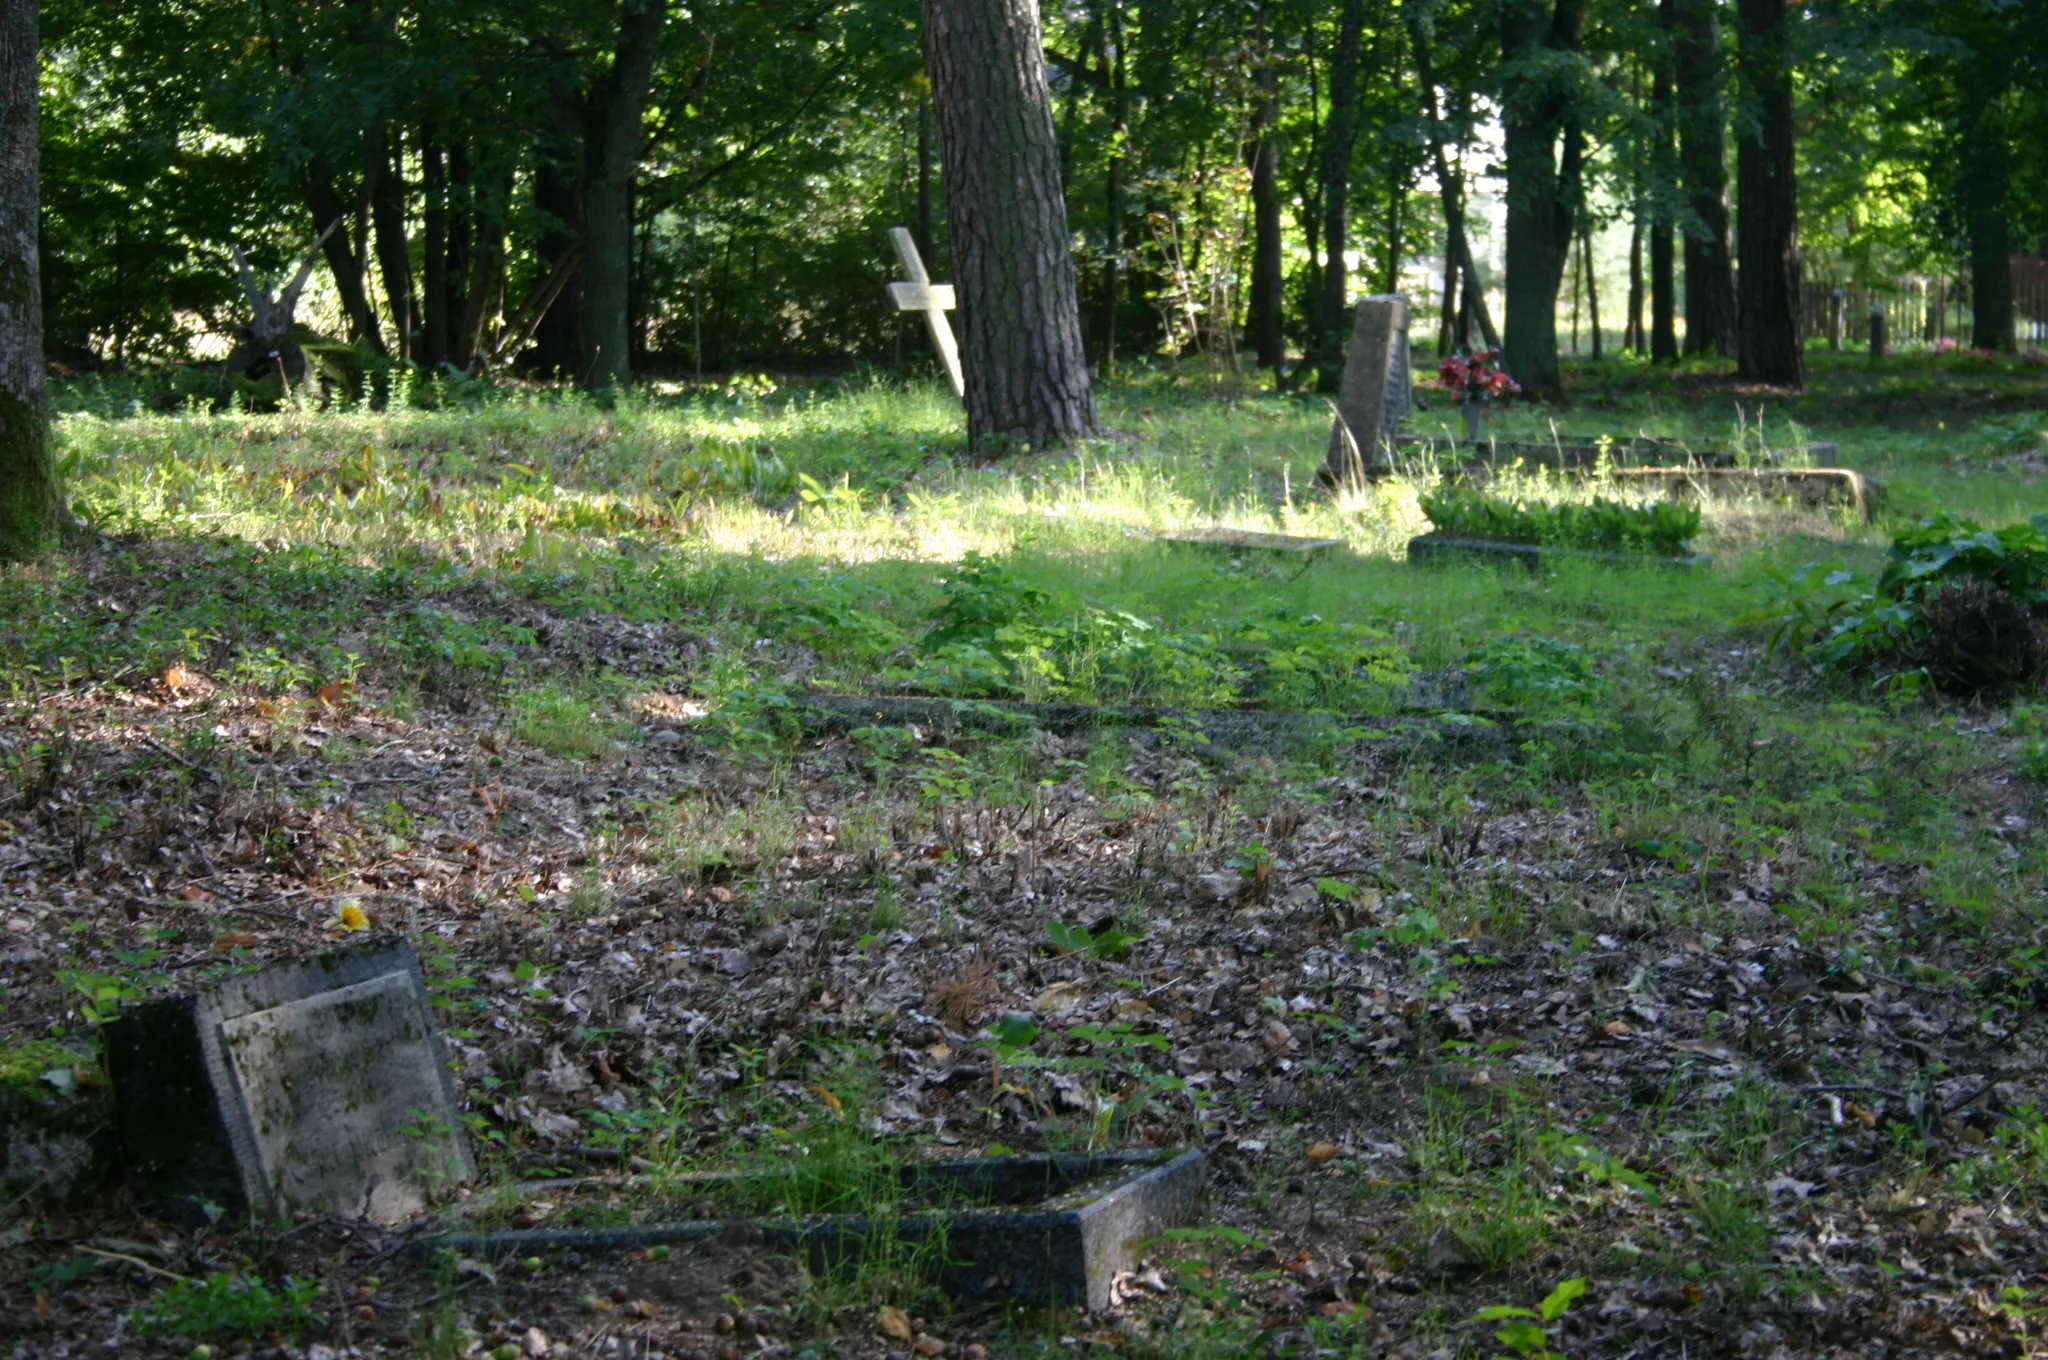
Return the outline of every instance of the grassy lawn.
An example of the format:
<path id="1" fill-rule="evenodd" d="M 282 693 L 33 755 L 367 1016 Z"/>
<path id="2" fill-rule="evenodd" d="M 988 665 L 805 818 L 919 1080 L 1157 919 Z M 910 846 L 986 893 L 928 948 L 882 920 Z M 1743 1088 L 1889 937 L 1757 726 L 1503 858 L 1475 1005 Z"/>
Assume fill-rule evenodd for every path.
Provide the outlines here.
<path id="1" fill-rule="evenodd" d="M 91 1044 L 94 1016 L 125 1001 L 350 936 L 345 906 L 413 939 L 428 964 L 484 1173 L 466 1209 L 510 1222 L 635 1222 L 679 1212 L 674 1173 L 747 1169 L 770 1176 L 749 1212 L 897 1211 L 893 1161 L 1011 1149 L 1202 1145 L 1213 1167 L 1207 1217 L 1146 1251 L 1147 1270 L 1107 1316 L 955 1304 L 922 1282 L 915 1250 L 826 1274 L 728 1240 L 675 1266 L 554 1256 L 485 1277 L 404 1262 L 317 1224 L 181 1235 L 135 1211 L 28 1211 L 0 1274 L 16 1303 L 0 1335 L 45 1347 L 144 1306 L 135 1355 L 239 1344 L 228 1303 L 159 1277 L 226 1271 L 278 1292 L 264 1329 L 365 1352 L 471 1355 L 543 1329 L 558 1347 L 632 1338 L 642 1354 L 953 1355 L 1491 1355 L 2048 1354 L 2040 1335 L 2048 1083 L 2040 1069 L 2048 713 L 2033 695 L 1973 705 L 1815 665 L 1778 641 L 1793 610 L 1868 590 L 1895 532 L 1941 510 L 2000 527 L 2048 510 L 2048 367 L 1815 353 L 1806 393 L 1744 392 L 1722 371 L 1609 362 L 1578 373 L 1570 408 L 1510 407 L 1487 420 L 1500 440 L 1644 434 L 1796 452 L 1822 440 L 1885 488 L 1877 520 L 1759 501 L 1706 504 L 1696 572 L 1568 564 L 1538 573 L 1405 561 L 1436 474 L 1422 465 L 1336 503 L 1315 489 L 1329 408 L 1193 373 L 1138 372 L 1102 392 L 1105 437 L 1073 453 L 973 465 L 946 393 L 868 377 L 638 394 L 609 409 L 551 392 L 391 412 L 135 413 L 124 391 L 67 389 L 59 444 L 88 534 L 43 564 L 0 573 L 0 1038 Z M 978 721 L 819 726 L 803 702 L 816 693 L 955 699 Z M 1343 540 L 1308 563 L 1160 541 L 1212 524 Z M 1169 709 L 1146 731 L 1014 721 L 1014 700 Z M 1312 715 L 1276 742 L 1204 742 L 1199 715 L 1221 709 Z M 519 1188 L 545 1169 L 628 1165 L 647 1181 L 550 1196 Z M 1573 1279 L 1585 1295 L 1512 1343 L 1479 1310 L 1537 1303 Z M 1530 472 L 1500 488 L 1535 500 L 1585 500 L 1599 488 Z M 156 1276 L 77 1249 L 101 1238 L 155 1244 Z M 1448 432 L 1458 414 L 1438 400 L 1411 425 Z"/>

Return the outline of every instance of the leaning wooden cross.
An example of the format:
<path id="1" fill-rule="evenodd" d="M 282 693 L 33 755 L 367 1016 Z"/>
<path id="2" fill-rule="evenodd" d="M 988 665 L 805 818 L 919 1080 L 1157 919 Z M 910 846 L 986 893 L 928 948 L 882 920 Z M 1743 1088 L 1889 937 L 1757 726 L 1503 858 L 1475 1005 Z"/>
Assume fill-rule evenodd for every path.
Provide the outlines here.
<path id="1" fill-rule="evenodd" d="M 932 283 L 909 229 L 901 227 L 891 228 L 891 239 L 910 281 L 889 283 L 888 287 L 899 311 L 923 311 L 936 349 L 943 362 L 956 396 L 964 397 L 964 382 L 957 346 L 946 313 L 956 306 L 953 286 Z"/>

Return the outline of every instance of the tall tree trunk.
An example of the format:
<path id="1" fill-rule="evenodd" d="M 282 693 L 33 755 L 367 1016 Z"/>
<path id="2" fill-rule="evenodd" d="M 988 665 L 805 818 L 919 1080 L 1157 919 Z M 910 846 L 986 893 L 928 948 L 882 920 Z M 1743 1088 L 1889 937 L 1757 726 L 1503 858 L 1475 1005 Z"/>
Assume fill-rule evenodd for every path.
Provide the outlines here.
<path id="1" fill-rule="evenodd" d="M 1672 140 L 1675 128 L 1675 86 L 1673 58 L 1660 53 L 1654 69 L 1652 94 L 1654 138 L 1652 162 L 1658 173 L 1649 223 L 1651 320 L 1648 351 L 1654 363 L 1675 363 L 1680 356 L 1676 333 L 1677 296 L 1669 172 L 1673 165 Z M 1672 0 L 1663 0 L 1660 13 L 1665 29 L 1670 32 L 1675 22 Z"/>
<path id="2" fill-rule="evenodd" d="M 55 542 L 64 520 L 63 500 L 50 435 L 40 297 L 39 208 L 39 6 L 36 0 L 0 0 L 0 560 L 29 560 Z"/>
<path id="3" fill-rule="evenodd" d="M 1123 192 L 1124 149 L 1128 135 L 1125 46 L 1121 4 L 1110 0 L 1099 28 L 1104 46 L 1101 73 L 1109 95 L 1112 143 L 1105 168 L 1105 230 L 1106 246 L 1103 283 L 1102 370 L 1107 375 L 1116 365 L 1118 317 L 1122 302 L 1122 264 L 1125 235 Z"/>
<path id="4" fill-rule="evenodd" d="M 534 200 L 539 222 L 537 253 L 544 277 L 560 267 L 564 260 L 581 251 L 584 240 L 584 204 L 582 186 L 585 111 L 583 97 L 573 83 L 563 79 L 555 86 L 551 102 L 552 120 L 534 168 Z M 579 377 L 584 346 L 584 272 L 579 263 L 537 328 L 530 366 L 538 374 L 559 379 Z M 724 294 L 720 292 L 718 328 L 713 335 L 722 336 Z"/>
<path id="5" fill-rule="evenodd" d="M 1740 0 L 1740 61 L 1747 96 L 1758 110 L 1758 126 L 1738 144 L 1738 187 L 1740 198 L 1739 338 L 1738 373 L 1747 381 L 1798 387 L 1803 381 L 1795 160 L 1795 136 L 1789 0 Z"/>
<path id="6" fill-rule="evenodd" d="M 1420 9 L 1406 9 L 1427 125 L 1427 132 L 1445 223 L 1443 288 L 1438 344 L 1439 357 L 1466 346 L 1466 322 L 1470 303 L 1461 303 L 1458 283 L 1466 253 L 1462 175 L 1457 161 L 1446 153 L 1428 32 Z M 1474 285 L 1468 276 L 1464 287 L 1468 294 Z"/>
<path id="7" fill-rule="evenodd" d="M 584 202 L 584 222 L 587 244 L 583 268 L 584 352 L 580 377 L 584 386 L 594 390 L 624 387 L 630 380 L 630 275 L 632 236 L 630 185 L 641 151 L 643 116 L 650 91 L 657 49 L 666 14 L 666 0 L 621 0 L 617 48 L 611 69 L 592 102 Z"/>
<path id="8" fill-rule="evenodd" d="M 954 270 L 961 306 L 963 363 L 970 444 L 984 450 L 1014 444 L 1044 447 L 1096 432 L 1097 418 L 1081 336 L 1073 263 L 1035 0 L 924 0 L 924 42 L 937 116 Z"/>
<path id="9" fill-rule="evenodd" d="M 412 352 L 415 324 L 410 253 L 406 222 L 406 186 L 400 133 L 396 127 L 371 133 L 365 145 L 376 166 L 376 179 L 372 194 L 372 222 L 380 272 L 383 277 L 387 306 L 393 333 L 393 353 L 404 356 Z"/>
<path id="10" fill-rule="evenodd" d="M 364 243 L 349 229 L 352 213 L 333 183 L 326 167 L 317 158 L 305 171 L 306 199 L 316 233 L 324 232 L 338 219 L 344 219 L 342 227 L 326 235 L 322 250 L 334 280 L 349 330 L 349 340 L 366 339 L 377 354 L 386 352 L 366 290 Z"/>
<path id="11" fill-rule="evenodd" d="M 1357 87 L 1366 12 L 1365 0 L 1345 0 L 1337 49 L 1333 57 L 1330 81 L 1330 115 L 1323 148 L 1322 198 L 1323 202 L 1323 258 L 1316 352 L 1318 390 L 1332 394 L 1341 388 L 1344 345 L 1352 328 L 1347 324 L 1348 276 L 1346 260 L 1350 200 L 1350 167 L 1357 136 Z"/>
<path id="12" fill-rule="evenodd" d="M 1642 249 L 1644 225 L 1644 205 L 1639 201 L 1632 216 L 1631 235 L 1629 251 L 1629 287 L 1624 321 L 1623 350 L 1640 355 L 1647 351 L 1642 323 L 1642 314 L 1645 292 Z"/>
<path id="13" fill-rule="evenodd" d="M 1278 115 L 1278 62 L 1264 27 L 1266 7 L 1261 6 L 1261 53 L 1248 154 L 1250 164 L 1253 226 L 1252 272 L 1248 302 L 1250 328 L 1259 365 L 1271 369 L 1278 383 L 1285 360 L 1283 325 L 1284 292 L 1282 224 L 1275 131 Z"/>
<path id="14" fill-rule="evenodd" d="M 467 358 L 463 324 L 468 312 L 476 223 L 476 187 L 468 141 L 460 136 L 450 142 L 447 155 L 447 256 L 443 276 L 447 295 L 443 305 L 446 319 L 447 361 L 459 368 L 466 367 Z"/>
<path id="15" fill-rule="evenodd" d="M 933 183 L 934 177 L 934 156 L 932 111 L 929 96 L 921 94 L 918 100 L 918 189 L 915 239 L 922 259 L 930 272 L 937 272 L 939 264 L 935 252 Z"/>
<path id="16" fill-rule="evenodd" d="M 2011 174 L 2011 143 L 1999 125 L 1996 102 L 1981 103 L 1969 115 L 1962 147 L 1960 184 L 1964 223 L 1971 264 L 1972 343 L 1975 348 L 2010 352 L 2015 348 L 2014 303 L 2011 274 L 2011 231 L 2008 204 Z M 1982 89 L 1986 96 L 2003 87 L 1991 84 Z"/>
<path id="17" fill-rule="evenodd" d="M 472 226 L 464 304 L 454 358 L 458 366 L 468 369 L 481 349 L 490 327 L 495 306 L 502 303 L 507 258 L 506 231 L 514 165 L 504 149 L 485 145 L 482 163 L 472 181 L 473 194 L 469 214 Z"/>
<path id="18" fill-rule="evenodd" d="M 1680 177 L 1692 218 L 1684 230 L 1685 353 L 1731 356 L 1737 348 L 1737 315 L 1726 189 L 1726 118 L 1718 0 L 1662 0 L 1660 15 L 1673 36 L 1676 120 L 1679 142 Z"/>
<path id="19" fill-rule="evenodd" d="M 1586 0 L 1502 0 L 1502 56 L 1508 68 L 1502 115 L 1507 184 L 1504 366 L 1532 394 L 1555 397 L 1561 390 L 1555 315 L 1559 288 L 1572 243 L 1583 168 L 1583 134 L 1571 112 L 1576 92 L 1561 86 L 1547 68 L 1546 53 L 1573 53 L 1580 48 Z"/>
<path id="20" fill-rule="evenodd" d="M 428 124 L 420 132 L 420 152 L 422 160 L 423 244 L 422 254 L 423 336 L 420 363 L 431 371 L 447 360 L 449 335 L 447 263 L 448 216 L 445 150 Z"/>
<path id="21" fill-rule="evenodd" d="M 1581 225 L 1580 236 L 1584 265 L 1590 336 L 1590 356 L 1597 361 L 1604 357 L 1600 315 L 1598 287 L 1594 264 L 1591 225 L 1589 221 Z"/>
<path id="22" fill-rule="evenodd" d="M 1650 247 L 1651 269 L 1650 285 L 1651 307 L 1650 355 L 1656 363 L 1676 363 L 1680 355 L 1676 334 L 1676 288 L 1673 228 L 1668 221 L 1657 220 L 1652 225 Z"/>

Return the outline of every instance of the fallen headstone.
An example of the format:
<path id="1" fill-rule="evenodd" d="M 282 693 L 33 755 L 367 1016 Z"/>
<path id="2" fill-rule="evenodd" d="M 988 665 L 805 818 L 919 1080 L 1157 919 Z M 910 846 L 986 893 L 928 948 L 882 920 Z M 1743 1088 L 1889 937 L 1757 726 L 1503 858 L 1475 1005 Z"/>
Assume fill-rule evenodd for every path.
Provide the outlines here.
<path id="1" fill-rule="evenodd" d="M 904 1165 L 900 1172 L 907 1192 L 940 1205 L 878 1223 L 856 1214 L 818 1216 L 808 1219 L 698 1220 L 588 1229 L 526 1229 L 487 1233 L 456 1233 L 419 1242 L 421 1250 L 448 1247 L 482 1258 L 524 1257 L 550 1251 L 587 1253 L 683 1243 L 745 1232 L 805 1253 L 817 1268 L 857 1259 L 877 1239 L 885 1246 L 943 1243 L 935 1258 L 940 1285 L 965 1297 L 1104 1309 L 1117 1275 L 1133 1268 L 1141 1243 L 1191 1218 L 1205 1189 L 1206 1157 L 1196 1149 L 1014 1156 Z M 560 1200 L 566 1187 L 548 1185 L 549 1199 Z M 648 1177 L 639 1188 L 651 1191 L 657 1178 Z"/>
<path id="2" fill-rule="evenodd" d="M 98 1186 L 105 1169 L 106 1110 L 95 1061 L 49 1040 L 35 1040 L 0 1046 L 0 1204 L 37 1198 L 62 1203 L 76 1200 Z"/>
<path id="3" fill-rule="evenodd" d="M 1411 392 L 1408 301 L 1402 294 L 1364 296 L 1356 303 L 1353 334 L 1349 343 L 1326 463 L 1317 475 L 1327 486 L 1354 487 L 1392 467 L 1391 453 L 1400 423 L 1408 414 Z"/>
<path id="4" fill-rule="evenodd" d="M 418 1213 L 442 1190 L 473 1175 L 451 1081 L 418 960 L 401 940 L 329 953 L 228 978 L 207 990 L 137 1006 L 103 1028 L 103 1043 L 122 1153 L 142 1198 L 190 1222 L 251 1212 L 272 1218 L 304 1210 L 390 1223 Z"/>

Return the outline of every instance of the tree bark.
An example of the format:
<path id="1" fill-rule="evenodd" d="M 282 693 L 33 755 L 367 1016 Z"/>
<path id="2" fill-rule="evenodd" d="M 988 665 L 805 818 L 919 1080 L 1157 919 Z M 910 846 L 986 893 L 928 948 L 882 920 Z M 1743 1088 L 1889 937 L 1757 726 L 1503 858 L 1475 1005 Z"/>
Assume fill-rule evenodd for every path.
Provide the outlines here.
<path id="1" fill-rule="evenodd" d="M 584 102 L 574 82 L 564 79 L 555 86 L 552 102 L 553 124 L 535 162 L 534 193 L 539 220 L 538 257 L 548 275 L 561 268 L 565 259 L 579 258 L 584 238 L 584 204 L 582 190 L 582 159 L 584 152 Z M 542 376 L 574 379 L 579 375 L 584 346 L 584 275 L 578 263 L 536 328 L 530 368 Z"/>
<path id="2" fill-rule="evenodd" d="M 50 437 L 40 297 L 39 216 L 39 6 L 36 0 L 0 0 L 0 560 L 28 561 L 55 542 L 64 520 L 63 500 Z"/>
<path id="3" fill-rule="evenodd" d="M 1746 381 L 1798 387 L 1804 379 L 1800 327 L 1795 136 L 1789 0 L 1740 0 L 1740 61 L 1747 97 L 1758 111 L 1757 127 L 1738 144 L 1738 187 L 1740 198 L 1738 375 Z"/>
<path id="4" fill-rule="evenodd" d="M 402 356 L 413 352 L 415 320 L 409 243 L 406 221 L 406 188 L 402 148 L 397 128 L 372 133 L 366 141 L 366 151 L 377 168 L 372 194 L 372 223 L 380 272 L 383 277 L 387 307 L 393 332 L 392 352 Z"/>
<path id="5" fill-rule="evenodd" d="M 623 387 L 630 381 L 630 273 L 632 236 L 630 188 L 643 140 L 642 122 L 666 10 L 666 0 L 622 0 L 617 48 L 611 69 L 592 104 L 584 204 L 586 250 L 583 268 L 584 345 L 581 382 L 593 391 Z"/>
<path id="6" fill-rule="evenodd" d="M 1125 46 L 1121 4 L 1108 3 L 1098 28 L 1103 40 L 1102 75 L 1108 94 L 1112 143 L 1105 168 L 1105 244 L 1101 363 L 1105 375 L 1115 368 L 1119 311 L 1122 303 L 1122 253 L 1125 237 L 1123 214 L 1124 139 L 1128 136 Z"/>
<path id="7" fill-rule="evenodd" d="M 991 451 L 1021 445 L 1039 449 L 1096 432 L 1097 418 L 1081 335 L 1073 265 L 1038 15 L 1034 0 L 924 0 L 924 42 L 937 116 L 953 267 L 959 296 L 969 440 L 974 448 Z"/>
<path id="8" fill-rule="evenodd" d="M 1502 0 L 1502 53 L 1505 66 L 1502 115 L 1507 182 L 1504 366 L 1523 388 L 1535 395 L 1555 397 L 1561 390 L 1555 315 L 1560 282 L 1571 248 L 1583 170 L 1584 138 L 1573 111 L 1576 93 L 1547 70 L 1546 53 L 1574 53 L 1580 49 L 1586 0 Z"/>
<path id="9" fill-rule="evenodd" d="M 1330 80 L 1330 110 L 1323 150 L 1322 196 L 1323 216 L 1323 258 L 1316 353 L 1318 390 L 1333 394 L 1341 388 L 1344 346 L 1351 330 L 1347 314 L 1348 280 L 1347 257 L 1351 162 L 1357 135 L 1357 86 L 1366 11 L 1365 0 L 1345 0 L 1338 46 L 1333 58 Z"/>
<path id="10" fill-rule="evenodd" d="M 1737 314 L 1726 190 L 1726 113 L 1723 93 L 1724 77 L 1718 13 L 1720 0 L 1661 0 L 1664 25 L 1672 32 L 1680 174 L 1692 220 L 1685 225 L 1683 253 L 1685 285 L 1686 354 L 1733 355 L 1737 347 Z"/>
<path id="11" fill-rule="evenodd" d="M 1272 370 L 1278 383 L 1285 360 L 1283 321 L 1284 296 L 1282 224 L 1275 131 L 1278 115 L 1278 80 L 1276 55 L 1271 49 L 1269 36 L 1263 30 L 1265 11 L 1261 9 L 1262 49 L 1248 150 L 1251 173 L 1253 232 L 1252 272 L 1249 299 L 1249 325 L 1259 365 Z"/>

